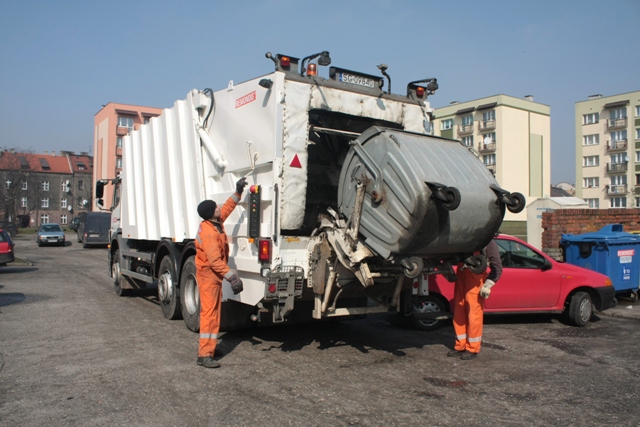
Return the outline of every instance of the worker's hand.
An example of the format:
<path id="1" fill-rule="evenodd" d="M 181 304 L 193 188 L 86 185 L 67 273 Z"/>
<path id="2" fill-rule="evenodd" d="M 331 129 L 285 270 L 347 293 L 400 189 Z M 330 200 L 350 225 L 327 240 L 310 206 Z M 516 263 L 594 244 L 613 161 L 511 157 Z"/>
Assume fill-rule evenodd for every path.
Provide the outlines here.
<path id="1" fill-rule="evenodd" d="M 241 280 L 233 270 L 230 270 L 224 277 L 231 285 L 234 295 L 235 295 L 243 291 L 243 283 Z"/>
<path id="2" fill-rule="evenodd" d="M 489 298 L 491 292 L 491 288 L 496 284 L 493 280 L 487 279 L 484 284 L 480 290 L 480 296 L 485 298 L 485 299 Z"/>
<path id="3" fill-rule="evenodd" d="M 242 195 L 244 188 L 247 184 L 246 179 L 246 177 L 244 177 L 237 181 L 236 186 L 236 192 L 241 195 Z"/>

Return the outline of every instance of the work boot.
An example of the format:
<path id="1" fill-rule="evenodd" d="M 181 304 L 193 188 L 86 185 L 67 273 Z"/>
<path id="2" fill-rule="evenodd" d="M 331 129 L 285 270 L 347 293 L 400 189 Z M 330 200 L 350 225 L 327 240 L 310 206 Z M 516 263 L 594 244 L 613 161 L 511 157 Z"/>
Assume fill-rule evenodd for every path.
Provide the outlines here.
<path id="1" fill-rule="evenodd" d="M 197 364 L 204 367 L 209 368 L 216 368 L 220 367 L 220 363 L 218 361 L 214 360 L 212 356 L 209 356 L 205 357 L 198 357 L 197 360 Z"/>
<path id="2" fill-rule="evenodd" d="M 447 354 L 448 357 L 459 357 L 465 352 L 461 350 L 456 350 L 454 349 L 450 351 Z"/>
<path id="3" fill-rule="evenodd" d="M 465 350 L 461 355 L 460 358 L 462 360 L 470 360 L 476 357 L 477 355 L 477 353 L 470 352 Z"/>

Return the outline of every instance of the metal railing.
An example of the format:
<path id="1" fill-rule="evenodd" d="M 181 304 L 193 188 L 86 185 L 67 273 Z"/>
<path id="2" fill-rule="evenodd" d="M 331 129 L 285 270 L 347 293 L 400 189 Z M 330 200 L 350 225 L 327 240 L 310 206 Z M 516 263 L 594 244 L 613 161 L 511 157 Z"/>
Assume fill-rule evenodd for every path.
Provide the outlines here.
<path id="1" fill-rule="evenodd" d="M 490 120 L 492 121 L 480 121 L 479 124 L 479 128 L 480 130 L 484 130 L 495 129 L 496 127 L 496 121 L 494 120 Z"/>
<path id="2" fill-rule="evenodd" d="M 474 129 L 474 128 L 473 124 L 462 124 L 458 125 L 458 134 L 461 135 L 465 134 L 469 134 L 473 133 Z"/>
<path id="3" fill-rule="evenodd" d="M 626 139 L 622 140 L 612 141 L 607 141 L 607 143 L 606 150 L 609 151 L 626 150 L 628 146 L 628 143 Z"/>
<path id="4" fill-rule="evenodd" d="M 481 143 L 479 144 L 478 149 L 479 153 L 495 152 L 496 150 L 496 142 L 488 144 Z"/>
<path id="5" fill-rule="evenodd" d="M 620 163 L 607 163 L 607 172 L 610 173 L 620 173 L 627 172 L 628 166 L 627 162 L 624 162 Z"/>
<path id="6" fill-rule="evenodd" d="M 627 126 L 627 118 L 625 117 L 626 118 L 612 119 L 608 119 L 607 122 L 607 128 L 610 129 L 625 127 Z"/>
<path id="7" fill-rule="evenodd" d="M 607 189 L 607 195 L 614 195 L 627 194 L 627 186 L 626 184 L 624 185 L 609 185 Z"/>

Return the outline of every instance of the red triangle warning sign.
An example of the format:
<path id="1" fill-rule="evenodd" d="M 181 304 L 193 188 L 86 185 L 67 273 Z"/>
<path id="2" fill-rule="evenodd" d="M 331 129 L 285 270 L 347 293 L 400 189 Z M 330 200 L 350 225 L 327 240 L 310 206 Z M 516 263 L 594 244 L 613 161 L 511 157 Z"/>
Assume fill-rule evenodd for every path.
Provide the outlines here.
<path id="1" fill-rule="evenodd" d="M 301 168 L 302 167 L 299 159 L 297 153 L 293 158 L 290 164 L 290 167 L 299 168 Z"/>

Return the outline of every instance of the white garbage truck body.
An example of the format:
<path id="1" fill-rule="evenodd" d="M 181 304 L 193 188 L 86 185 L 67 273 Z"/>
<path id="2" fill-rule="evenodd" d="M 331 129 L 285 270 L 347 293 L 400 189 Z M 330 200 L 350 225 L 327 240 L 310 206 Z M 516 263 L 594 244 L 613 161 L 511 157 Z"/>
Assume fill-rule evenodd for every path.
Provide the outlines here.
<path id="1" fill-rule="evenodd" d="M 237 207 L 224 223 L 230 242 L 230 265 L 244 281 L 244 291 L 234 296 L 228 283 L 223 282 L 223 330 L 258 322 L 269 324 L 291 320 L 351 316 L 393 310 L 411 312 L 411 300 L 426 295 L 425 273 L 443 273 L 453 277 L 452 265 L 461 261 L 482 269 L 482 256 L 475 256 L 499 228 L 506 208 L 522 209 L 524 200 L 501 189 L 485 166 L 459 142 L 431 136 L 432 111 L 426 98 L 438 88 L 435 78 L 409 83 L 406 96 L 383 91 L 384 78 L 332 67 L 326 79 L 311 73 L 294 57 L 268 55 L 276 65 L 274 72 L 218 91 L 195 90 L 123 139 L 123 173 L 115 180 L 109 267 L 118 295 L 157 282 L 159 302 L 167 319 L 183 317 L 189 330 L 199 329 L 199 299 L 195 270 L 195 239 L 200 220 L 195 207 L 206 198 L 221 205 L 234 193 L 237 180 L 245 176 L 249 184 Z M 325 51 L 317 62 L 328 61 Z"/>

